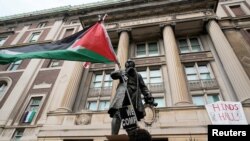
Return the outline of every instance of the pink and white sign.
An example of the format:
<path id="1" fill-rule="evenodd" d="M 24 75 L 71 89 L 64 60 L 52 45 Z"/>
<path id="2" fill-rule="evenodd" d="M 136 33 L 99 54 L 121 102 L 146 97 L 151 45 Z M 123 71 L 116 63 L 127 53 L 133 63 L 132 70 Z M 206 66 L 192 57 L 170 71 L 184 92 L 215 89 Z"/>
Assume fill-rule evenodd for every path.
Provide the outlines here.
<path id="1" fill-rule="evenodd" d="M 242 107 L 242 104 L 239 102 L 220 101 L 217 102 L 205 105 L 207 111 L 210 119 L 213 125 L 214 124 L 248 124 Z"/>

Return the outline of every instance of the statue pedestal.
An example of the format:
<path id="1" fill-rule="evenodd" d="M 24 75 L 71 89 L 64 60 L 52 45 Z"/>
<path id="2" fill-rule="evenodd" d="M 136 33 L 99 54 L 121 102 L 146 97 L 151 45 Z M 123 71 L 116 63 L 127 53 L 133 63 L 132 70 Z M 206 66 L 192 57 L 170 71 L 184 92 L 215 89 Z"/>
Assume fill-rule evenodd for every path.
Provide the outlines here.
<path id="1" fill-rule="evenodd" d="M 125 134 L 120 134 L 122 135 L 108 135 L 106 136 L 108 140 L 109 141 L 129 141 L 129 136 Z"/>
<path id="2" fill-rule="evenodd" d="M 150 134 L 147 130 L 143 129 L 137 129 L 133 132 L 130 133 L 133 133 L 129 136 L 125 134 L 117 135 L 108 135 L 106 136 L 108 140 L 109 141 L 152 141 L 151 135 Z"/>

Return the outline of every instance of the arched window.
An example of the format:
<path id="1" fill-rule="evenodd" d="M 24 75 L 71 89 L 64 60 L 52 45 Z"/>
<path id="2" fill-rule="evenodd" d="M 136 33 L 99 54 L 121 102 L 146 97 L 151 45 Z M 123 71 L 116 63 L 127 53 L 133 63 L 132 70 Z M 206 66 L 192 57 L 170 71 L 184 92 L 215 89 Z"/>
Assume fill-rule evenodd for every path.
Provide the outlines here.
<path id="1" fill-rule="evenodd" d="M 1 101 L 5 96 L 12 83 L 12 80 L 8 77 L 0 77 L 0 103 Z"/>
<path id="2" fill-rule="evenodd" d="M 0 100 L 1 100 L 6 92 L 8 85 L 7 87 L 8 83 L 4 80 L 0 80 Z"/>

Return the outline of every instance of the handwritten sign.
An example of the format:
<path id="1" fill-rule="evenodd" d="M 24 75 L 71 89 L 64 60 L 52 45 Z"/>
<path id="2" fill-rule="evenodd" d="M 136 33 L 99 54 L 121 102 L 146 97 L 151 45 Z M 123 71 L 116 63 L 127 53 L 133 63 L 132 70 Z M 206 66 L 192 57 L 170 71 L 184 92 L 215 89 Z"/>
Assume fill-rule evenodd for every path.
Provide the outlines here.
<path id="1" fill-rule="evenodd" d="M 122 119 L 121 122 L 124 129 L 133 128 L 131 127 L 136 127 L 137 125 L 137 121 L 134 109 L 133 109 L 132 105 L 128 105 L 130 106 L 123 107 L 119 109 L 121 118 Z"/>
<path id="2" fill-rule="evenodd" d="M 207 111 L 210 119 L 213 125 L 214 124 L 248 124 L 243 110 L 242 105 L 240 102 L 233 102 L 223 101 L 219 101 L 217 102 L 205 105 Z"/>

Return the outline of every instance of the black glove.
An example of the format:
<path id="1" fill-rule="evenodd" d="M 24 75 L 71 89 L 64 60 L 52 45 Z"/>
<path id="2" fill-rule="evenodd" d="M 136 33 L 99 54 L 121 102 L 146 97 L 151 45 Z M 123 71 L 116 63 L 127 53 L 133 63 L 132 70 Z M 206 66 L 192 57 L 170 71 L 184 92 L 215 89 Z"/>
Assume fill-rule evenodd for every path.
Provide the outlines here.
<path id="1" fill-rule="evenodd" d="M 159 104 L 154 102 L 154 98 L 152 97 L 145 97 L 144 99 L 146 104 L 148 104 L 156 107 L 156 106 Z"/>

